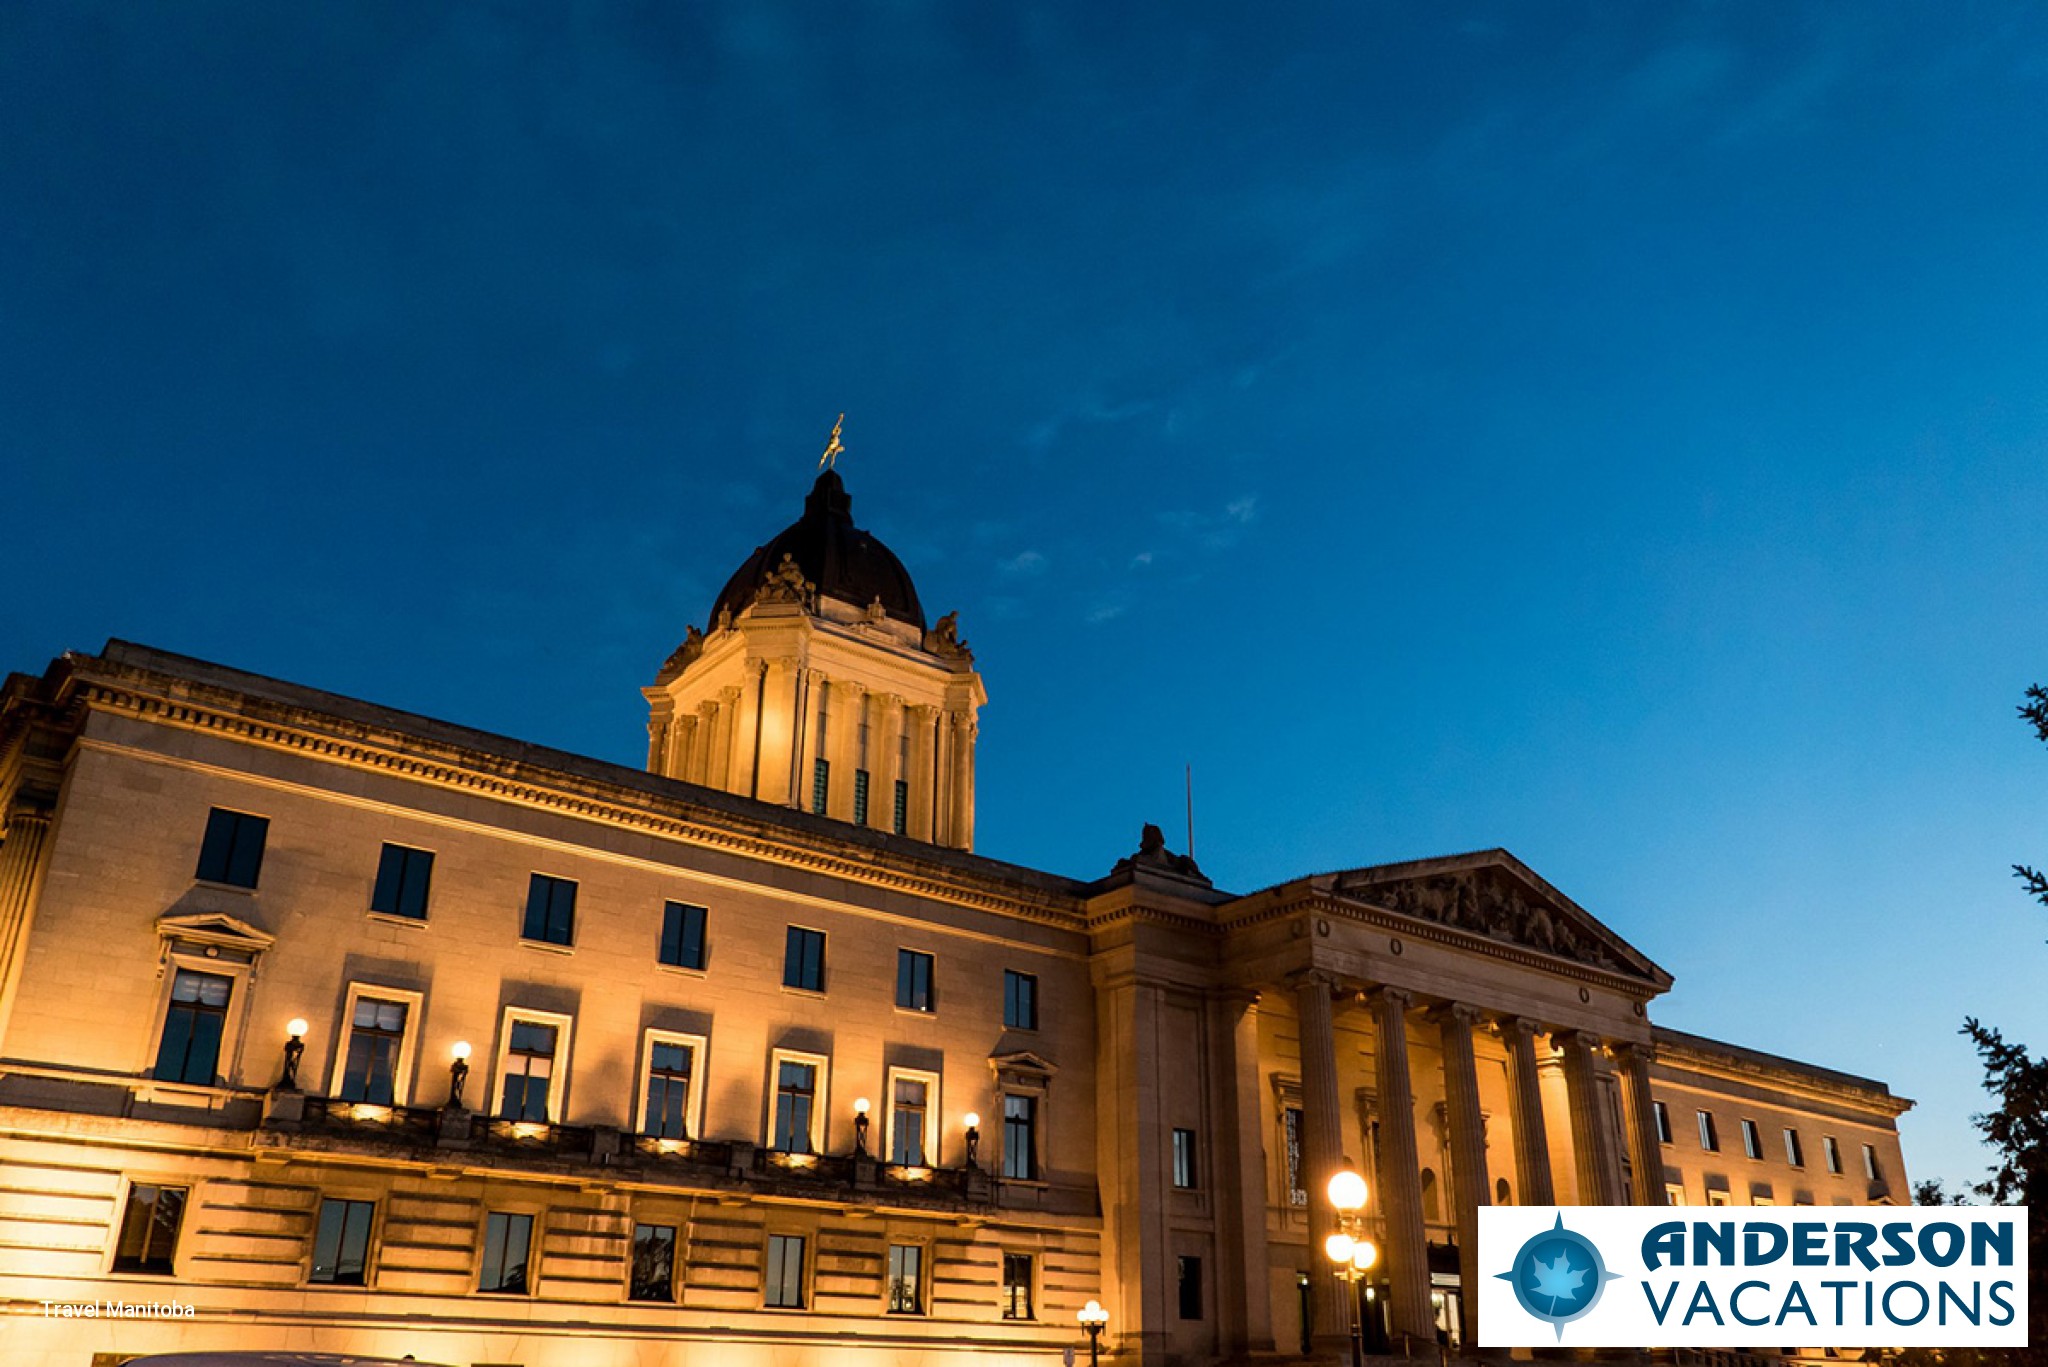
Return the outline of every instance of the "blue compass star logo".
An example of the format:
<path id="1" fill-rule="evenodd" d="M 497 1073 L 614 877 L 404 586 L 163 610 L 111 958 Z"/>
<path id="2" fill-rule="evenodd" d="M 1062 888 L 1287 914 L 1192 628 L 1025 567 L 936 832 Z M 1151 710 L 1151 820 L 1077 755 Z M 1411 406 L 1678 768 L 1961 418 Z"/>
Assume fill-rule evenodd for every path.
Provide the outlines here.
<path id="1" fill-rule="evenodd" d="M 1560 1342 L 1565 1324 L 1587 1315 L 1598 1301 L 1605 1283 L 1620 1276 L 1606 1271 L 1598 1249 L 1586 1236 L 1565 1228 L 1560 1213 L 1553 1228 L 1528 1238 L 1517 1253 L 1510 1270 L 1495 1276 L 1510 1283 L 1523 1310 L 1552 1325 Z"/>

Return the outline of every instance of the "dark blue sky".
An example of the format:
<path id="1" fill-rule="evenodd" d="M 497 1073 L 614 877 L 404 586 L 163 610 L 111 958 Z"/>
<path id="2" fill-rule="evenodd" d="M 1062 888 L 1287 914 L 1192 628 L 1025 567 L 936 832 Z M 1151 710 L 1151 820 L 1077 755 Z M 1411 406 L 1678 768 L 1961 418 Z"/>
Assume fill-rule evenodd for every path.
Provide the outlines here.
<path id="1" fill-rule="evenodd" d="M 1903 1122 L 1913 1175 L 1974 1176 L 1978 1068 L 1954 1027 L 1971 1010 L 2048 1047 L 2043 922 L 2006 873 L 2014 859 L 2048 859 L 2048 758 L 2011 715 L 2025 683 L 2048 675 L 2048 174 L 2048 12 L 2033 4 L 1405 5 L 115 5 L 26 0 L 0 7 L 0 452 L 8 503 L 0 666 L 25 670 L 114 634 L 628 763 L 644 755 L 642 686 L 744 554 L 794 516 L 832 418 L 844 408 L 855 515 L 905 557 L 932 614 L 957 607 L 988 679 L 979 788 L 983 852 L 1081 875 L 1105 870 L 1150 818 L 1180 837 L 1182 764 L 1197 768 L 1197 855 L 1221 883 L 1246 889 L 1307 871 L 1505 844 L 1678 975 L 1661 1021 L 1882 1077 L 1923 1104 Z"/>

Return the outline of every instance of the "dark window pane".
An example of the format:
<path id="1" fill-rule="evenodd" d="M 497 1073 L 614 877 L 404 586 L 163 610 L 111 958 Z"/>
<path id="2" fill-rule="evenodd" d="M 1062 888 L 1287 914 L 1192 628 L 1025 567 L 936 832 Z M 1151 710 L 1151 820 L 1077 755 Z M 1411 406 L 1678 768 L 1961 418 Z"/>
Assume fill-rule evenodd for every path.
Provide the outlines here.
<path id="1" fill-rule="evenodd" d="M 369 1202 L 329 1198 L 322 1203 L 316 1237 L 313 1262 L 309 1280 L 315 1283 L 360 1286 L 366 1284 L 367 1251 L 374 1206 Z"/>
<path id="2" fill-rule="evenodd" d="M 1036 1180 L 1038 1173 L 1035 1142 L 1035 1097 L 1011 1094 L 1004 1096 L 1003 1177 L 1015 1180 Z"/>
<path id="3" fill-rule="evenodd" d="M 408 1012 L 406 1003 L 366 997 L 358 998 L 351 1025 L 340 1100 L 386 1105 L 394 1104 L 397 1067 Z"/>
<path id="4" fill-rule="evenodd" d="M 1173 1144 L 1172 1155 L 1172 1183 L 1176 1188 L 1193 1189 L 1196 1185 L 1196 1167 L 1195 1134 L 1192 1130 L 1177 1128 L 1172 1131 Z"/>
<path id="5" fill-rule="evenodd" d="M 805 1239 L 796 1236 L 770 1235 L 768 1242 L 764 1290 L 764 1303 L 771 1308 L 804 1308 L 803 1270 Z"/>
<path id="6" fill-rule="evenodd" d="M 1036 1004 L 1036 992 L 1037 980 L 1035 976 L 1006 970 L 1004 982 L 1004 1023 L 1006 1028 L 1028 1030 L 1038 1029 L 1038 1016 Z"/>
<path id="7" fill-rule="evenodd" d="M 639 1224 L 635 1226 L 629 1289 L 629 1300 L 671 1303 L 674 1299 L 674 1259 L 676 1232 L 675 1227 Z"/>
<path id="8" fill-rule="evenodd" d="M 815 814 L 824 815 L 827 809 L 829 782 L 829 762 L 824 758 L 814 760 L 813 789 L 811 811 Z"/>
<path id="9" fill-rule="evenodd" d="M 901 835 L 907 833 L 907 816 L 909 789 L 909 782 L 898 779 L 894 785 L 894 804 L 892 828 L 895 834 Z"/>
<path id="10" fill-rule="evenodd" d="M 226 1010 L 233 982 L 225 976 L 178 968 L 173 983 L 173 989 L 153 1074 L 158 1080 L 204 1086 L 215 1083 Z"/>
<path id="11" fill-rule="evenodd" d="M 1203 1319 L 1202 1273 L 1201 1258 L 1183 1255 L 1178 1258 L 1178 1303 L 1179 1319 L 1197 1321 Z"/>
<path id="12" fill-rule="evenodd" d="M 936 1008 L 932 988 L 933 970 L 933 955 L 909 950 L 899 950 L 896 1003 L 898 1007 L 910 1010 L 929 1012 Z"/>
<path id="13" fill-rule="evenodd" d="M 678 1139 L 687 1138 L 687 1118 L 691 1074 L 694 1062 L 693 1052 L 688 1046 L 674 1043 L 657 1043 L 651 1048 L 644 1130 L 650 1137 Z"/>
<path id="14" fill-rule="evenodd" d="M 671 901 L 665 904 L 661 939 L 658 952 L 660 963 L 697 970 L 705 967 L 705 931 L 706 911 L 703 907 Z"/>
<path id="15" fill-rule="evenodd" d="M 485 1247 L 479 1287 L 481 1292 L 503 1294 L 526 1294 L 529 1289 L 528 1265 L 532 1219 L 530 1215 L 493 1212 L 487 1216 Z"/>
<path id="16" fill-rule="evenodd" d="M 425 920 L 433 857 L 430 852 L 388 843 L 383 846 L 371 907 L 372 911 L 421 920 Z"/>
<path id="17" fill-rule="evenodd" d="M 565 946 L 572 944 L 576 886 L 574 881 L 535 873 L 531 876 L 528 901 L 522 931 L 523 938 Z"/>
<path id="18" fill-rule="evenodd" d="M 130 1185 L 113 1263 L 112 1271 L 172 1276 L 173 1265 L 187 1189 L 135 1183 Z"/>
<path id="19" fill-rule="evenodd" d="M 249 888 L 257 887 L 269 819 L 221 809 L 211 809 L 195 876 L 202 880 Z"/>
<path id="20" fill-rule="evenodd" d="M 853 822 L 864 827 L 868 822 L 869 806 L 869 786 L 870 776 L 867 770 L 859 769 L 855 774 Z"/>
<path id="21" fill-rule="evenodd" d="M 1002 1318 L 1012 1320 L 1029 1320 L 1033 1318 L 1032 1299 L 1032 1259 L 1030 1255 L 1005 1253 L 1002 1258 L 1003 1279 Z"/>
<path id="22" fill-rule="evenodd" d="M 922 1314 L 921 1276 L 922 1247 L 913 1245 L 892 1245 L 889 1250 L 887 1264 L 887 1312 L 893 1314 Z"/>
<path id="23" fill-rule="evenodd" d="M 790 987 L 812 991 L 823 991 L 824 936 L 821 932 L 791 925 L 787 933 L 784 984 Z"/>

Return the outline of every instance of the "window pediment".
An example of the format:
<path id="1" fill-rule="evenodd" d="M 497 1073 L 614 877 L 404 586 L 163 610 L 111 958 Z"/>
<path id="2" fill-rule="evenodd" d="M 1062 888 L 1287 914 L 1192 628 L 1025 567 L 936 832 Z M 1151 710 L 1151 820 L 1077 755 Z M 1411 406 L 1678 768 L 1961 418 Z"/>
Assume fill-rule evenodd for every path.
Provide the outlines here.
<path id="1" fill-rule="evenodd" d="M 1058 1067 L 1035 1052 L 1021 1051 L 989 1057 L 989 1063 L 999 1086 L 1015 1086 L 1044 1088 L 1058 1071 Z"/>
<path id="2" fill-rule="evenodd" d="M 275 944 L 275 937 L 236 917 L 218 911 L 160 916 L 156 923 L 157 932 L 168 948 L 185 950 L 233 962 L 250 963 Z"/>

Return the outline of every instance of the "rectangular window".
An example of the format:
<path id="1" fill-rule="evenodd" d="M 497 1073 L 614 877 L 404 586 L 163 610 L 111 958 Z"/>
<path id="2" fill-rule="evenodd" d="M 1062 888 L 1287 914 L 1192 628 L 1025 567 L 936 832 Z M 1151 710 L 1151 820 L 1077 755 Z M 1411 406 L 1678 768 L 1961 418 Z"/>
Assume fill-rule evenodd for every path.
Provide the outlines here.
<path id="1" fill-rule="evenodd" d="M 706 967 L 705 935 L 707 910 L 701 906 L 670 901 L 665 904 L 661 937 L 658 949 L 658 961 L 665 965 L 701 971 Z"/>
<path id="2" fill-rule="evenodd" d="M 1004 1025 L 1006 1029 L 1038 1030 L 1037 979 L 1035 975 L 1006 970 L 1004 976 Z"/>
<path id="3" fill-rule="evenodd" d="M 891 1151 L 890 1162 L 900 1165 L 919 1167 L 927 1165 L 926 1140 L 929 1115 L 930 1082 L 924 1078 L 894 1074 L 892 1078 L 890 1110 Z"/>
<path id="4" fill-rule="evenodd" d="M 267 818 L 215 808 L 210 811 L 195 878 L 200 880 L 251 889 L 257 886 L 269 823 Z"/>
<path id="5" fill-rule="evenodd" d="M 1726 1207 L 1732 1203 L 1728 1190 L 1717 1188 L 1709 1188 L 1706 1193 L 1708 1206 Z"/>
<path id="6" fill-rule="evenodd" d="M 385 1105 L 394 1105 L 397 1072 L 409 1012 L 406 1002 L 361 996 L 354 1003 L 339 1100 Z"/>
<path id="7" fill-rule="evenodd" d="M 773 1235 L 768 1237 L 764 1292 L 764 1304 L 770 1308 L 803 1309 L 805 1304 L 803 1277 L 804 1271 L 805 1240 L 801 1236 Z"/>
<path id="8" fill-rule="evenodd" d="M 325 1199 L 321 1204 L 309 1281 L 316 1284 L 365 1286 L 374 1205 L 370 1202 L 341 1199 Z"/>
<path id="9" fill-rule="evenodd" d="M 894 782 L 894 796 L 892 829 L 895 834 L 902 835 L 907 833 L 907 818 L 909 794 L 909 783 L 905 780 L 899 779 Z"/>
<path id="10" fill-rule="evenodd" d="M 696 1050 L 687 1043 L 657 1039 L 650 1043 L 644 1124 L 644 1133 L 655 1138 L 685 1139 L 689 1137 L 689 1111 Z"/>
<path id="11" fill-rule="evenodd" d="M 1203 1317 L 1202 1266 L 1199 1256 L 1180 1255 L 1177 1260 L 1178 1268 L 1178 1318 L 1188 1321 L 1200 1321 Z"/>
<path id="12" fill-rule="evenodd" d="M 1036 1098 L 1028 1095 L 1004 1094 L 1002 1176 L 1014 1180 L 1037 1180 L 1039 1171 L 1036 1147 Z"/>
<path id="13" fill-rule="evenodd" d="M 813 1151 L 812 1130 L 817 1088 L 817 1065 L 783 1058 L 777 1065 L 774 1148 L 787 1153 L 809 1153 Z"/>
<path id="14" fill-rule="evenodd" d="M 870 774 L 865 768 L 856 770 L 854 781 L 854 805 L 853 820 L 855 824 L 862 826 L 868 825 Z"/>
<path id="15" fill-rule="evenodd" d="M 813 814 L 826 815 L 829 795 L 830 762 L 826 759 L 821 757 L 814 760 L 812 801 L 811 808 Z"/>
<path id="16" fill-rule="evenodd" d="M 1796 1129 L 1787 1126 L 1783 1131 L 1786 1159 L 1789 1165 L 1795 1168 L 1804 1168 L 1803 1148 Z"/>
<path id="17" fill-rule="evenodd" d="M 1283 1130 L 1285 1173 L 1287 1201 L 1290 1206 L 1306 1207 L 1309 1201 L 1303 1178 L 1303 1112 L 1301 1108 L 1289 1106 L 1283 1110 Z"/>
<path id="18" fill-rule="evenodd" d="M 1181 1189 L 1193 1189 L 1197 1186 L 1196 1165 L 1195 1132 L 1189 1129 L 1175 1128 L 1172 1132 L 1172 1182 L 1174 1187 Z"/>
<path id="19" fill-rule="evenodd" d="M 430 852 L 385 842 L 382 851 L 370 906 L 374 912 L 417 920 L 426 920 L 428 895 L 434 855 Z"/>
<path id="20" fill-rule="evenodd" d="M 935 1011 L 935 1000 L 933 988 L 933 955 L 926 953 L 899 948 L 896 999 L 898 1008 L 928 1013 Z"/>
<path id="21" fill-rule="evenodd" d="M 1823 1140 L 1827 1171 L 1831 1174 L 1839 1175 L 1843 1172 L 1839 1143 L 1833 1135 L 1827 1135 Z"/>
<path id="22" fill-rule="evenodd" d="M 1874 1182 L 1880 1180 L 1880 1169 L 1875 1147 L 1865 1143 L 1862 1147 L 1863 1163 L 1867 1179 Z"/>
<path id="23" fill-rule="evenodd" d="M 629 1285 L 629 1299 L 634 1301 L 671 1303 L 675 1300 L 674 1277 L 674 1259 L 676 1243 L 676 1227 L 636 1223 L 634 1230 Z"/>
<path id="24" fill-rule="evenodd" d="M 161 1081 L 207 1086 L 214 1084 L 218 1070 L 220 1048 L 233 981 L 225 976 L 180 968 L 176 971 L 153 1076 Z"/>
<path id="25" fill-rule="evenodd" d="M 1006 1320 L 1030 1320 L 1034 1319 L 1032 1291 L 1033 1260 L 1030 1254 L 1004 1253 L 1002 1260 L 1002 1318 Z"/>
<path id="26" fill-rule="evenodd" d="M 1664 1101 L 1653 1101 L 1653 1112 L 1659 1143 L 1668 1144 L 1673 1142 L 1669 1113 Z"/>
<path id="27" fill-rule="evenodd" d="M 1719 1147 L 1717 1131 L 1713 1115 L 1708 1111 L 1700 1109 L 1697 1113 L 1700 1146 L 1704 1151 L 1717 1152 Z"/>
<path id="28" fill-rule="evenodd" d="M 478 1290 L 483 1293 L 524 1295 L 530 1292 L 529 1257 L 533 1216 L 491 1211 L 487 1216 L 484 1252 Z"/>
<path id="29" fill-rule="evenodd" d="M 791 925 L 787 930 L 784 981 L 786 987 L 815 992 L 823 992 L 825 977 L 825 936 L 823 932 Z"/>
<path id="30" fill-rule="evenodd" d="M 171 1276 L 188 1188 L 130 1183 L 112 1269 L 116 1272 Z"/>
<path id="31" fill-rule="evenodd" d="M 577 884 L 571 880 L 535 873 L 530 877 L 529 894 L 522 930 L 522 937 L 531 941 L 567 946 L 572 944 Z"/>
<path id="32" fill-rule="evenodd" d="M 544 1122 L 550 1119 L 549 1099 L 553 1078 L 557 1039 L 557 1028 L 540 1022 L 516 1019 L 511 1022 L 509 1044 L 504 1064 L 504 1077 L 500 1117 L 509 1121 Z"/>
<path id="33" fill-rule="evenodd" d="M 1685 1189 L 1683 1185 L 1678 1183 L 1667 1183 L 1665 1186 L 1666 1204 L 1670 1206 L 1683 1206 L 1687 1204 Z"/>
<path id="34" fill-rule="evenodd" d="M 891 1245 L 888 1252 L 887 1269 L 887 1311 L 891 1314 L 917 1315 L 922 1313 L 922 1247 L 915 1245 Z"/>
<path id="35" fill-rule="evenodd" d="M 1746 1158 L 1759 1161 L 1763 1157 L 1759 1129 L 1755 1120 L 1744 1118 L 1739 1121 Z"/>

